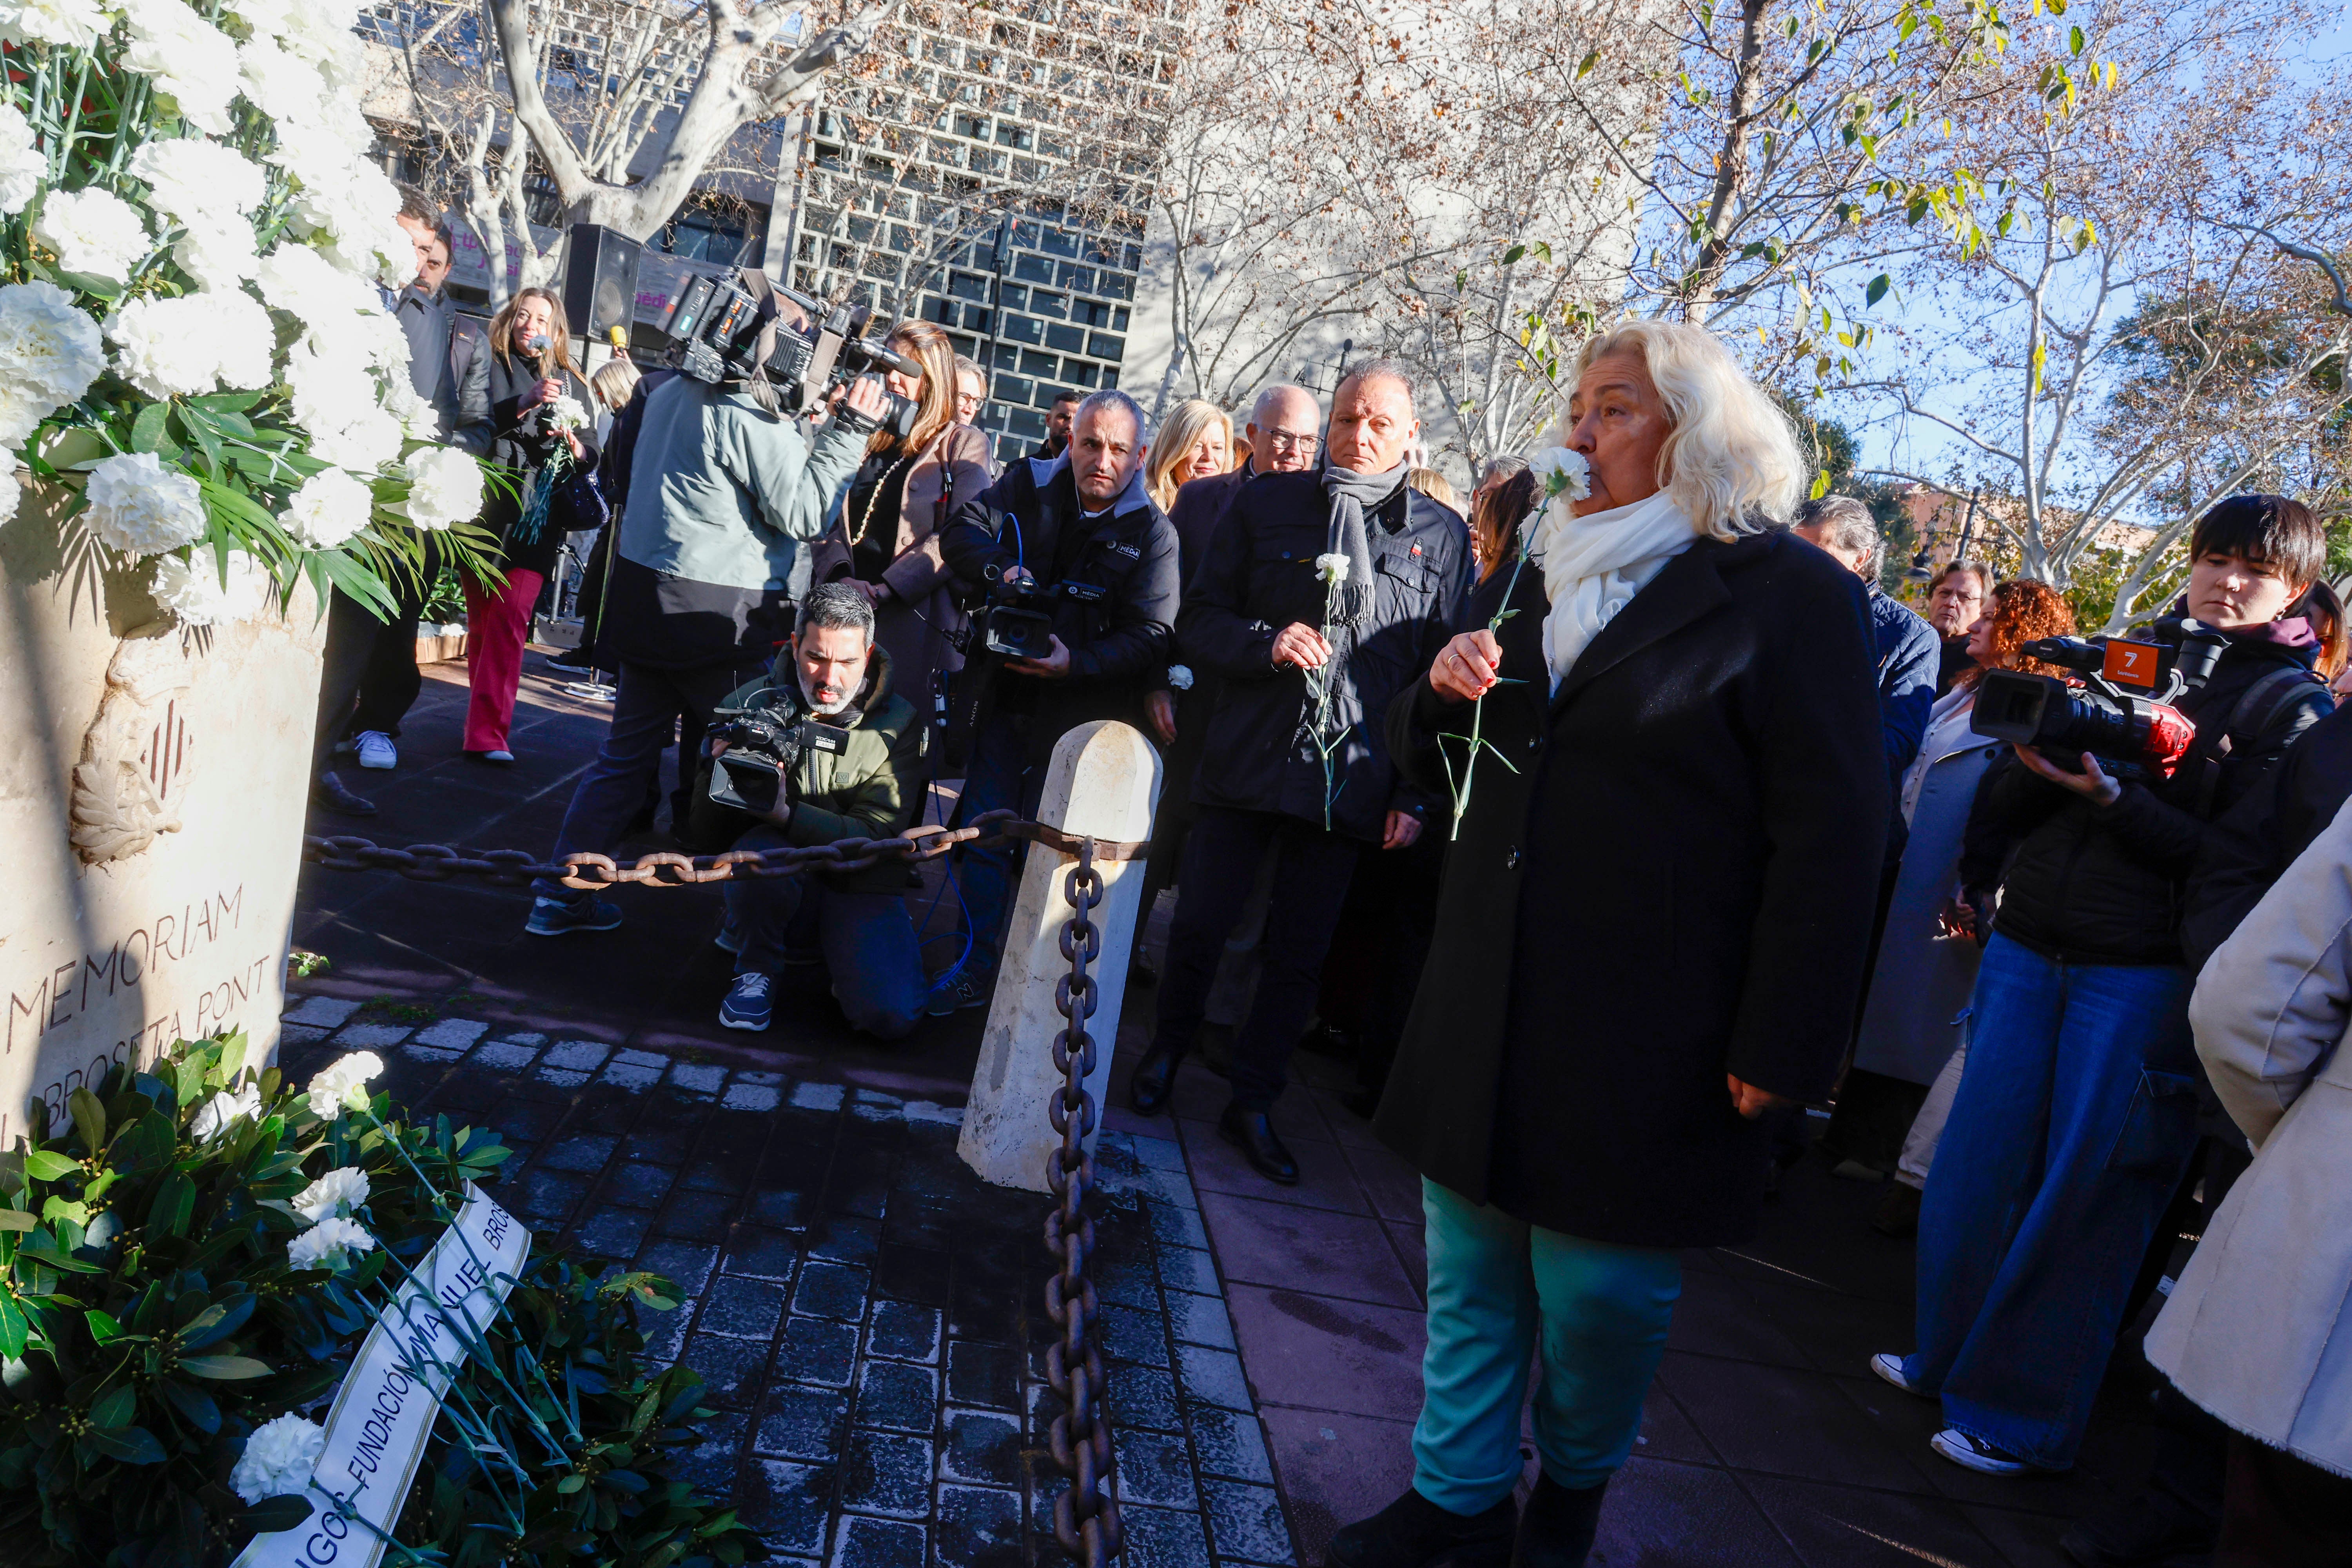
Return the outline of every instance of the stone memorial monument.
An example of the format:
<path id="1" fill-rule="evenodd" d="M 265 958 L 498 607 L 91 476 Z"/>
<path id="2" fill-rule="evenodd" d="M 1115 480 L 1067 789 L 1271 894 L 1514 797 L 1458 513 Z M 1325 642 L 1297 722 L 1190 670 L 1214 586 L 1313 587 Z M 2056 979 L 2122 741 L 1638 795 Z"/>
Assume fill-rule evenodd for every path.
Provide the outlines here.
<path id="1" fill-rule="evenodd" d="M 240 623 L 192 630 L 157 610 L 140 568 L 109 572 L 62 544 L 58 512 L 68 493 L 28 484 L 18 515 L 0 533 L 0 1150 L 16 1142 L 32 1100 L 47 1101 L 54 1122 L 72 1090 L 97 1080 L 113 1062 L 150 1063 L 171 1042 L 240 1025 L 253 1040 L 248 1061 L 261 1062 L 275 1051 L 306 804 L 323 624 L 306 584 L 288 608 Z"/>

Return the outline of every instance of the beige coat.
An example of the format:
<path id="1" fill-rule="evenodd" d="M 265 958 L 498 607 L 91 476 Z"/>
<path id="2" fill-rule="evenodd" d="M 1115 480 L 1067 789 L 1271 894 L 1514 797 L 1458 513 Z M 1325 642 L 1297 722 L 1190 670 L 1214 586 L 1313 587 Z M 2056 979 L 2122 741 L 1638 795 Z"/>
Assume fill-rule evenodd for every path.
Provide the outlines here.
<path id="1" fill-rule="evenodd" d="M 2352 805 L 2347 805 L 2286 872 L 2202 970 L 2190 1008 L 2197 1047 L 2222 1103 L 2258 1152 L 2215 1216 L 2146 1342 L 2147 1357 L 2189 1397 L 2236 1429 L 2340 1475 L 2352 1476 L 2352 1053 L 2339 1047 L 2352 1024 Z"/>
<path id="2" fill-rule="evenodd" d="M 877 610 L 877 641 L 892 654 L 895 691 L 914 706 L 927 727 L 931 718 L 931 679 L 935 672 L 955 673 L 963 662 L 950 638 L 961 635 L 966 622 L 951 590 L 951 578 L 940 548 L 939 532 L 958 508 L 990 486 L 988 438 L 977 428 L 951 423 L 903 473 L 898 527 L 891 562 L 882 575 L 893 594 Z M 851 525 L 845 506 L 812 549 L 813 581 L 822 583 L 847 574 L 852 559 Z"/>

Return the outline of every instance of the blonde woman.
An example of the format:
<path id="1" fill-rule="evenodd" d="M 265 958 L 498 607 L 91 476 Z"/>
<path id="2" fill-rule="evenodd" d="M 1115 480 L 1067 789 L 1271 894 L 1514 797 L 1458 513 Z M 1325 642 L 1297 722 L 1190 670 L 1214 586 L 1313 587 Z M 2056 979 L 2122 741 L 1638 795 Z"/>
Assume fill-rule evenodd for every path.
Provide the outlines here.
<path id="1" fill-rule="evenodd" d="M 1872 923 L 1889 807 L 1868 612 L 1860 581 L 1806 542 L 1759 527 L 1801 499 L 1804 468 L 1784 417 L 1710 333 L 1695 326 L 1642 321 L 1601 333 L 1580 354 L 1563 440 L 1588 476 L 1527 521 L 1533 557 L 1522 572 L 1505 563 L 1473 592 L 1458 635 L 1388 711 L 1391 752 L 1411 780 L 1444 802 L 1469 763 L 1469 731 L 1519 765 L 1505 768 L 1482 746 L 1471 798 L 1447 857 L 1435 936 L 1374 1127 L 1422 1174 L 1428 1262 L 1427 1351 L 1412 1489 L 1380 1514 L 1339 1531 L 1327 1556 L 1341 1568 L 1477 1559 L 1558 1568 L 1585 1562 L 1605 1485 L 1631 1451 L 1680 1289 L 1680 1249 L 1744 1241 L 1759 1221 L 1768 1155 L 1767 1106 L 1825 1096 L 1847 1042 Z M 1543 1471 L 1523 1519 L 1515 1518 L 1522 1407 L 1534 1353 L 1545 1365 L 1532 1427 Z"/>
<path id="2" fill-rule="evenodd" d="M 1232 468 L 1233 430 L 1231 417 L 1204 400 L 1188 399 L 1172 411 L 1158 433 L 1146 461 L 1146 489 L 1163 513 L 1173 507 L 1178 490 L 1192 479 L 1223 474 Z"/>
<path id="3" fill-rule="evenodd" d="M 1408 483 L 1417 491 L 1448 508 L 1459 511 L 1460 506 L 1456 494 L 1450 482 L 1440 470 L 1427 467 L 1415 467 L 1409 471 Z"/>
<path id="4" fill-rule="evenodd" d="M 517 471 L 516 489 L 493 490 L 487 495 L 480 522 L 499 537 L 505 584 L 495 587 L 468 577 L 463 583 L 467 606 L 467 659 L 470 696 L 462 744 L 467 756 L 493 764 L 511 764 L 510 730 L 532 610 L 564 538 L 561 519 L 526 512 L 521 498 L 530 493 L 532 477 L 562 448 L 578 470 L 593 471 L 599 457 L 593 426 L 552 432 L 544 416 L 546 405 L 568 396 L 593 418 L 594 396 L 572 361 L 570 331 L 562 302 L 548 289 L 523 289 L 492 319 L 487 332 L 488 352 L 475 354 L 461 395 L 460 429 L 480 430 L 486 442 L 473 448 Z"/>
<path id="5" fill-rule="evenodd" d="M 894 372 L 884 378 L 891 392 L 918 402 L 919 413 L 913 432 L 902 440 L 887 428 L 877 431 L 828 531 L 813 548 L 814 581 L 848 581 L 874 604 L 877 620 L 875 642 L 885 668 L 881 679 L 928 718 L 933 711 L 933 684 L 962 668 L 954 643 L 966 621 L 954 598 L 937 535 L 957 508 L 990 484 L 988 437 L 958 419 L 956 353 L 945 332 L 931 323 L 917 321 L 897 325 L 887 341 L 892 349 L 921 365 L 920 379 Z"/>

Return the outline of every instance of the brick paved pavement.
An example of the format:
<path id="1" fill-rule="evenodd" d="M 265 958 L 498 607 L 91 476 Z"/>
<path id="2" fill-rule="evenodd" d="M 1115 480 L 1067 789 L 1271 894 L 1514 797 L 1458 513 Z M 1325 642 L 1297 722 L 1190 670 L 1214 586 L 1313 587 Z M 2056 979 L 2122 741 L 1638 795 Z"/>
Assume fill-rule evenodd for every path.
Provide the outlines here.
<path id="1" fill-rule="evenodd" d="M 695 1367 L 719 1412 L 686 1467 L 789 1560 L 863 1568 L 995 1568 L 1065 1559 L 1051 1544 L 1051 1502 L 1060 1484 L 1043 1457 L 1044 1431 L 1059 1405 L 1043 1380 L 1044 1197 L 982 1185 L 953 1153 L 961 1110 L 816 1077 L 690 1059 L 447 1018 L 416 1029 L 321 994 L 289 1010 L 280 1060 L 298 1082 L 347 1049 L 377 1050 L 389 1063 L 384 1087 L 412 1112 L 499 1127 L 517 1152 L 498 1183 L 500 1198 L 536 1228 L 590 1256 L 667 1275 L 688 1298 L 677 1312 L 650 1315 L 655 1354 Z M 1099 1155 L 1097 1279 L 1132 1563 L 1140 1568 L 1293 1563 L 1288 1531 L 1181 1149 L 1167 1139 L 1106 1133 Z"/>

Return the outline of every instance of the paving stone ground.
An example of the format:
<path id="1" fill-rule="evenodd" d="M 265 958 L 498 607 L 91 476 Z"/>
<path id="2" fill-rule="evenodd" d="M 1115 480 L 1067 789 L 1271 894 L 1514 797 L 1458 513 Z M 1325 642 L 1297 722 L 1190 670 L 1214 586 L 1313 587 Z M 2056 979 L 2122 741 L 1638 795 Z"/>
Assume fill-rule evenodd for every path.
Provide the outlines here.
<path id="1" fill-rule="evenodd" d="M 1044 1378 L 1043 1348 L 1056 1333 L 1043 1312 L 1045 1197 L 982 1184 L 954 1154 L 961 1110 L 816 1077 L 704 1062 L 446 1017 L 421 1029 L 377 1021 L 350 1000 L 314 994 L 289 1010 L 280 1062 L 298 1082 L 348 1049 L 376 1050 L 388 1063 L 383 1087 L 413 1113 L 499 1128 L 516 1152 L 497 1184 L 499 1197 L 530 1224 L 589 1257 L 667 1275 L 687 1296 L 677 1311 L 648 1315 L 655 1354 L 698 1370 L 719 1413 L 686 1464 L 696 1481 L 733 1503 L 783 1560 L 854 1568 L 1003 1568 L 1067 1561 L 1052 1543 L 1051 1511 L 1061 1484 L 1046 1458 L 1046 1429 L 1060 1405 Z M 1132 1563 L 1146 1568 L 1295 1562 L 1272 1467 L 1180 1145 L 1165 1138 L 1106 1132 L 1098 1154 L 1097 1281 Z"/>

